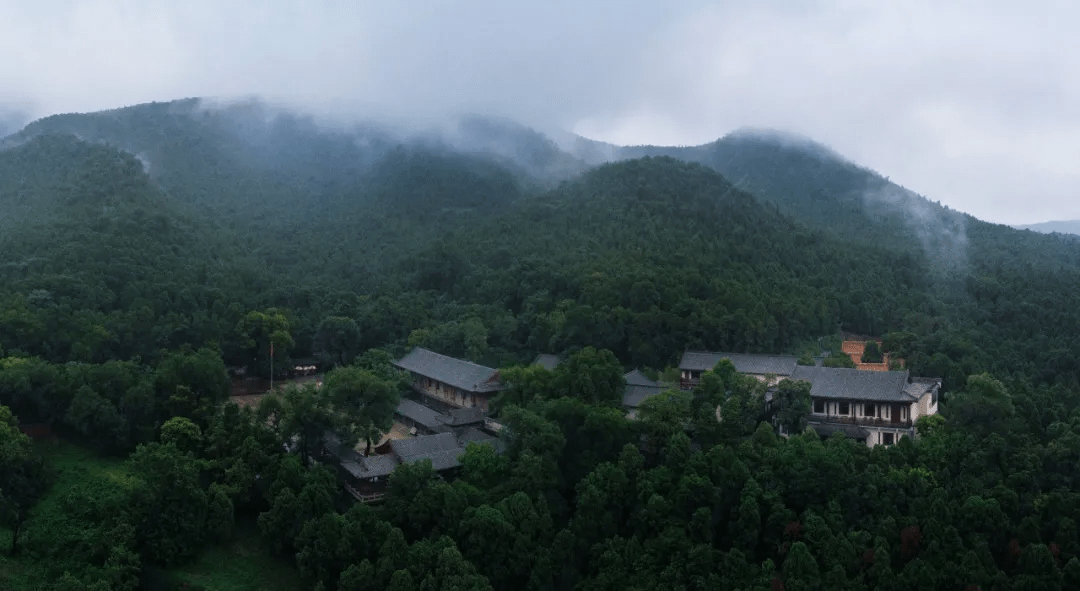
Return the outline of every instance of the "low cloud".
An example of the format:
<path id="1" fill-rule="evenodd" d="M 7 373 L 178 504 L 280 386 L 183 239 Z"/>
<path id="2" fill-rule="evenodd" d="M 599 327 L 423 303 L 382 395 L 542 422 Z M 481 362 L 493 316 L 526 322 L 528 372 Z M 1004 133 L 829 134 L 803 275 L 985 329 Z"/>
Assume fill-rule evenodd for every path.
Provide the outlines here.
<path id="1" fill-rule="evenodd" d="M 563 0 L 527 5 L 486 0 L 382 3 L 269 1 L 153 3 L 130 0 L 58 0 L 0 5 L 0 103 L 25 102 L 31 115 L 97 110 L 176 98 L 258 96 L 304 108 L 331 122 L 378 116 L 425 126 L 464 112 L 506 117 L 546 129 L 560 127 L 597 139 L 622 144 L 698 144 L 748 125 L 789 130 L 822 141 L 846 156 L 950 206 L 996 222 L 1021 223 L 1051 218 L 1080 218 L 1080 173 L 1069 160 L 1080 142 L 1080 54 L 1072 50 L 1080 4 L 1048 1 L 1021 4 L 991 1 L 881 3 L 850 0 L 791 2 L 717 3 L 694 0 L 679 3 L 573 2 Z"/>

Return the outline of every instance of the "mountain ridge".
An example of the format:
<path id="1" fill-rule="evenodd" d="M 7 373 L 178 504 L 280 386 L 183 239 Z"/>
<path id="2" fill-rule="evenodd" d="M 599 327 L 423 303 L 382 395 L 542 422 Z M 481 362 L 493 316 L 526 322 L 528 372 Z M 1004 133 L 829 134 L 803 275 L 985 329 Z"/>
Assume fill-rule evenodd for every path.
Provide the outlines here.
<path id="1" fill-rule="evenodd" d="M 1080 235 L 1080 220 L 1053 220 L 1034 224 L 1020 225 L 1012 226 L 1017 229 L 1022 230 L 1030 230 L 1036 232 L 1047 234 L 1052 234 L 1054 233 L 1072 235 Z"/>

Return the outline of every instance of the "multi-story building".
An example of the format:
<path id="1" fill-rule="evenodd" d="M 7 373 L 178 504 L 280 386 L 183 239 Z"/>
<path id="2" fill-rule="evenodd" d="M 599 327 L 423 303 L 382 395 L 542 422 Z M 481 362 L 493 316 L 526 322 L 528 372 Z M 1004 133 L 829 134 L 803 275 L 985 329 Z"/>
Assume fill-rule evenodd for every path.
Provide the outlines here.
<path id="1" fill-rule="evenodd" d="M 498 370 L 433 352 L 423 348 L 417 347 L 394 364 L 398 367 L 411 373 L 414 380 L 412 385 L 414 390 L 421 394 L 437 406 L 441 404 L 453 408 L 479 407 L 486 411 L 491 398 L 505 387 L 500 380 Z"/>
<path id="2" fill-rule="evenodd" d="M 837 431 L 871 446 L 879 444 L 892 445 L 904 436 L 914 436 L 914 425 L 917 418 L 938 413 L 938 396 L 941 380 L 933 378 L 909 378 L 909 371 L 861 371 L 856 369 L 797 366 L 790 376 L 791 380 L 810 382 L 811 412 L 808 418 L 809 426 L 821 435 L 827 436 Z"/>

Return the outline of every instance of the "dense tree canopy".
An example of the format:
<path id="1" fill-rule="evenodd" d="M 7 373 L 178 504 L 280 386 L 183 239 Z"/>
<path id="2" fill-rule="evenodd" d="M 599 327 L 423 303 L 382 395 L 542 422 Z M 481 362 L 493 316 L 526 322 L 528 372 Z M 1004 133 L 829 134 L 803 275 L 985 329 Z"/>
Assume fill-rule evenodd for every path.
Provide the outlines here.
<path id="1" fill-rule="evenodd" d="M 459 152 L 436 142 L 402 142 L 375 131 L 332 133 L 302 119 L 241 105 L 214 112 L 183 102 L 39 121 L 0 148 L 0 406 L 0 478 L 0 528 L 54 587 L 134 590 L 153 568 L 183 562 L 229 534 L 235 519 L 248 518 L 313 589 L 842 589 L 909 588 L 1055 589 L 1080 586 L 1080 481 L 1075 471 L 1080 458 L 1080 246 L 1074 241 L 986 224 L 931 203 L 823 150 L 735 136 L 702 148 L 623 150 L 646 158 L 605 164 L 559 184 L 529 175 L 538 170 L 582 171 L 583 163 L 528 134 L 499 136 L 522 144 L 518 159 Z M 881 349 L 917 375 L 944 378 L 942 414 L 918 421 L 919 438 L 873 448 L 804 430 L 810 397 L 805 383 L 783 382 L 773 391 L 722 362 L 693 391 L 669 391 L 645 401 L 631 421 L 619 407 L 628 368 L 665 376 L 685 349 L 798 353 L 801 363 L 854 364 L 834 340 L 841 330 L 883 339 Z M 401 465 L 391 476 L 382 506 L 350 505 L 333 469 L 320 461 L 324 435 L 334 429 L 368 448 L 388 427 L 405 379 L 389 362 L 411 345 L 497 367 L 509 387 L 492 406 L 504 428 L 499 448 L 470 443 L 457 472 L 439 473 L 425 461 Z M 61 438 L 128 460 L 112 474 L 85 474 L 77 486 L 49 492 L 50 471 L 16 427 L 44 424 Z M 300 362 L 329 370 L 322 387 L 289 385 L 253 410 L 228 404 L 228 370 L 269 377 L 281 378 Z M 560 354 L 554 370 L 526 365 L 540 353 Z M 767 398 L 780 410 L 768 421 Z"/>

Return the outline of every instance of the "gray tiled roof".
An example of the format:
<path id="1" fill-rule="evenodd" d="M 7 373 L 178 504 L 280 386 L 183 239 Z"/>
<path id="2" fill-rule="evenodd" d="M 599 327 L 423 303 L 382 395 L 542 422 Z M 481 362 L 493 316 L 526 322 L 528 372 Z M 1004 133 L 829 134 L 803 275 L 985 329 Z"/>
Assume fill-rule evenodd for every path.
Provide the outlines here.
<path id="1" fill-rule="evenodd" d="M 908 378 L 908 371 L 897 371 L 881 372 L 844 368 L 832 368 L 809 366 L 798 366 L 791 376 L 791 380 L 804 380 L 811 383 L 811 396 L 821 398 L 855 400 L 868 400 L 886 402 L 911 402 L 916 401 L 905 390 Z"/>
<path id="2" fill-rule="evenodd" d="M 937 385 L 933 383 L 912 382 L 905 386 L 904 391 L 909 395 L 916 399 L 917 399 L 929 392 Z"/>
<path id="3" fill-rule="evenodd" d="M 389 455 L 378 455 L 365 457 L 354 449 L 344 444 L 338 436 L 328 431 L 324 435 L 325 444 L 329 451 L 338 458 L 340 466 L 356 478 L 370 478 L 387 475 L 393 472 L 398 464 L 397 459 Z"/>
<path id="4" fill-rule="evenodd" d="M 557 355 L 550 354 L 539 354 L 532 363 L 534 365 L 539 365 L 549 370 L 552 370 L 559 365 L 560 361 Z"/>
<path id="5" fill-rule="evenodd" d="M 485 416 L 484 410 L 480 407 L 466 407 L 452 410 L 447 414 L 442 416 L 442 420 L 446 425 L 454 427 L 476 424 L 482 424 Z"/>
<path id="6" fill-rule="evenodd" d="M 445 417 L 436 411 L 416 402 L 412 400 L 403 398 L 399 403 L 395 411 L 395 413 L 412 421 L 428 429 L 435 429 L 445 424 Z"/>
<path id="7" fill-rule="evenodd" d="M 787 376 L 791 375 L 797 365 L 797 357 L 788 355 L 743 354 L 718 352 L 688 351 L 683 354 L 679 367 L 683 370 L 698 371 L 711 371 L 722 358 L 730 360 L 738 372 L 747 374 Z"/>
<path id="8" fill-rule="evenodd" d="M 462 431 L 458 438 L 460 443 L 464 447 L 473 442 L 491 445 L 495 451 L 500 453 L 504 451 L 505 446 L 502 440 L 495 436 L 491 435 L 473 427 L 469 427 Z"/>
<path id="9" fill-rule="evenodd" d="M 473 427 L 467 427 L 458 435 L 458 439 L 461 444 L 464 445 L 470 442 L 486 442 L 491 440 L 495 440 L 498 438 Z"/>
<path id="10" fill-rule="evenodd" d="M 464 448 L 457 448 L 412 456 L 405 460 L 405 463 L 413 463 L 425 460 L 430 460 L 435 471 L 446 470 L 460 466 L 459 458 L 464 452 Z"/>
<path id="11" fill-rule="evenodd" d="M 391 474 L 398 465 L 397 459 L 387 453 L 383 455 L 375 455 L 365 457 L 361 456 L 361 463 L 364 469 L 362 473 L 357 477 L 366 478 L 384 476 Z"/>
<path id="12" fill-rule="evenodd" d="M 403 461 L 409 461 L 412 457 L 461 448 L 454 433 L 440 433 L 438 434 L 391 441 L 391 447 L 394 453 Z"/>
<path id="13" fill-rule="evenodd" d="M 637 408 L 643 401 L 664 391 L 664 387 L 660 383 L 649 378 L 636 369 L 624 375 L 626 386 L 622 400 L 622 406 L 629 408 Z"/>
<path id="14" fill-rule="evenodd" d="M 439 354 L 416 346 L 409 354 L 394 363 L 397 367 L 444 383 L 469 392 L 491 392 L 501 389 L 497 370 L 459 359 Z"/>

